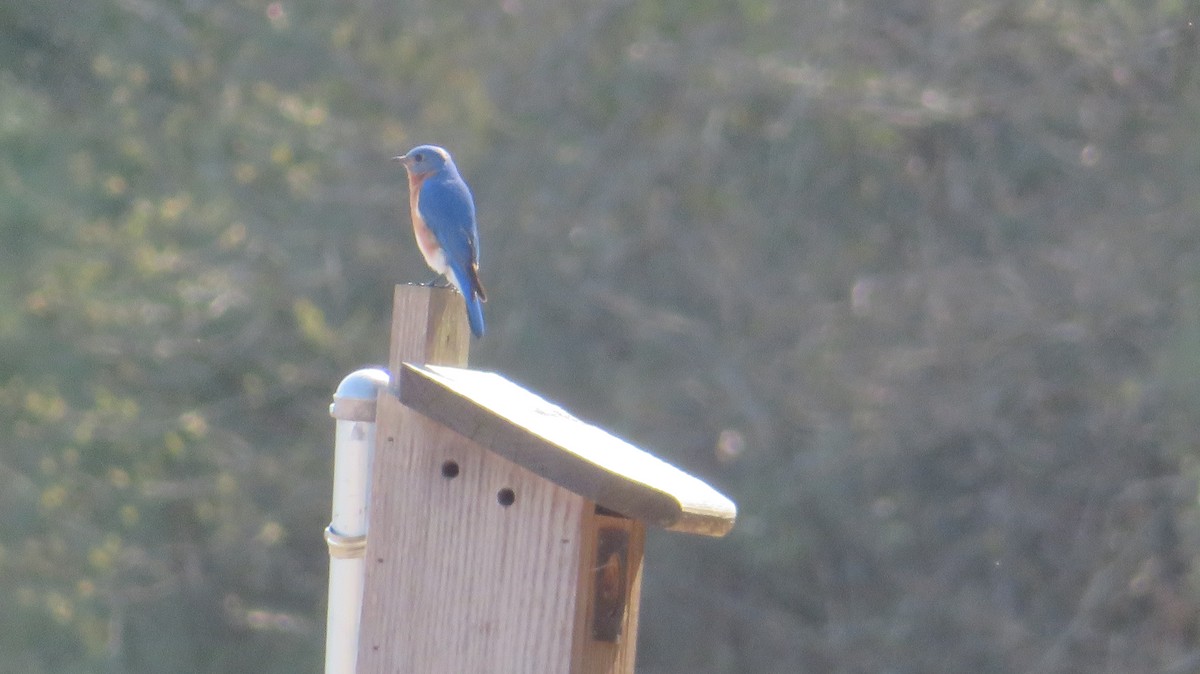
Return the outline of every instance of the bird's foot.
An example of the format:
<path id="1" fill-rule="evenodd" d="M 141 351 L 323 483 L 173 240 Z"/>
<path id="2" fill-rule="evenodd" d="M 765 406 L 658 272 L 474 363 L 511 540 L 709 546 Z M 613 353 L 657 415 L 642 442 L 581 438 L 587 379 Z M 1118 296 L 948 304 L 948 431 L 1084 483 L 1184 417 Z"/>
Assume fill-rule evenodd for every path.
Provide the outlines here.
<path id="1" fill-rule="evenodd" d="M 425 282 L 420 284 L 422 286 L 434 288 L 442 288 L 449 287 L 449 283 L 444 278 L 442 274 L 435 274 L 432 278 Z M 438 281 L 442 281 L 440 285 Z"/>

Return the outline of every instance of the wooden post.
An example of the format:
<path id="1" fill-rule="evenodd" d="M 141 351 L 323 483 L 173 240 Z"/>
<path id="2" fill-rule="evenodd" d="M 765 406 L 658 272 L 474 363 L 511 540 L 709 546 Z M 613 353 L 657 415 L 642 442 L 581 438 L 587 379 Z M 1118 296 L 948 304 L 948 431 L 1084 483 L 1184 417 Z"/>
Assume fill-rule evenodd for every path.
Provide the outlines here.
<path id="1" fill-rule="evenodd" d="M 437 433 L 437 427 L 401 404 L 392 390 L 378 398 L 376 454 L 373 461 L 369 510 L 371 520 L 366 552 L 364 591 L 359 642 L 358 672 L 401 672 L 418 670 L 389 665 L 389 661 L 402 657 L 390 648 L 397 630 L 411 629 L 412 617 L 399 614 L 394 576 L 403 573 L 404 555 L 396 529 L 403 526 L 409 494 L 396 478 L 409 468 L 410 450 L 424 433 Z M 467 363 L 470 334 L 461 298 L 451 289 L 398 284 L 394 291 L 392 321 L 388 364 L 394 381 L 404 362 L 430 363 L 463 366 Z"/>
<path id="2" fill-rule="evenodd" d="M 393 373 L 399 372 L 403 362 L 464 366 L 467 362 L 470 333 L 461 296 L 453 289 L 411 285 L 397 285 L 394 291 L 393 312 L 389 353 L 389 370 Z"/>

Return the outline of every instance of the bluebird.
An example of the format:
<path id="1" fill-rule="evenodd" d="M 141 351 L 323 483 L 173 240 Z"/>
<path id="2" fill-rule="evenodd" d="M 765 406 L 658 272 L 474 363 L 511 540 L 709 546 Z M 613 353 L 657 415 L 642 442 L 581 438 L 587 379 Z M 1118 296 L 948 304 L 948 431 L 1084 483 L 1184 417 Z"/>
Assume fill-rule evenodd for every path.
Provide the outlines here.
<path id="1" fill-rule="evenodd" d="M 403 163 L 408 173 L 411 218 L 418 247 L 429 267 L 445 278 L 464 295 L 470 329 L 476 337 L 482 337 L 485 331 L 482 303 L 486 301 L 486 294 L 479 277 L 479 242 L 473 198 L 467 185 L 460 175 L 449 153 L 443 148 L 432 145 L 420 145 L 393 160 Z"/>

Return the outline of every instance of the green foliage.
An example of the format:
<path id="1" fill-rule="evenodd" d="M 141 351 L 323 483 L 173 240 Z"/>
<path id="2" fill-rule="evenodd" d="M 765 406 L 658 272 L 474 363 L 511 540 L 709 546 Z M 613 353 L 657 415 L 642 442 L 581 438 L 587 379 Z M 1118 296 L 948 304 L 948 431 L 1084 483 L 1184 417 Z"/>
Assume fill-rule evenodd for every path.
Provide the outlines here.
<path id="1" fill-rule="evenodd" d="M 742 519 L 726 541 L 654 537 L 646 580 L 641 671 L 1161 671 L 1194 661 L 1198 338 L 1196 26 L 1195 2 L 784 2 L 625 2 L 371 3 L 51 0 L 0 7 L 0 426 L 9 429 L 0 448 L 0 672 L 296 672 L 320 668 L 325 555 L 319 533 L 328 516 L 329 394 L 343 374 L 384 357 L 391 284 L 428 277 L 407 233 L 402 175 L 386 160 L 420 141 L 446 144 L 455 154 L 479 202 L 490 330 L 473 357 L 713 480 L 738 500 Z"/>

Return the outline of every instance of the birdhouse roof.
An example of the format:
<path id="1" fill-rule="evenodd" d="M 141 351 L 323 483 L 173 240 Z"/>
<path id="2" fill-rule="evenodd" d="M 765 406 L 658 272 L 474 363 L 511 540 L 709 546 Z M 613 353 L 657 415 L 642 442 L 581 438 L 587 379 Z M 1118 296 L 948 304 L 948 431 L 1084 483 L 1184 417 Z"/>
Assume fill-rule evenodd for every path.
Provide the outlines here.
<path id="1" fill-rule="evenodd" d="M 495 373 L 451 367 L 404 363 L 398 377 L 398 396 L 401 403 L 527 469 L 611 511 L 667 529 L 711 536 L 722 536 L 732 528 L 736 514 L 735 504 L 704 482 L 641 449 L 571 415 L 558 406 Z"/>

